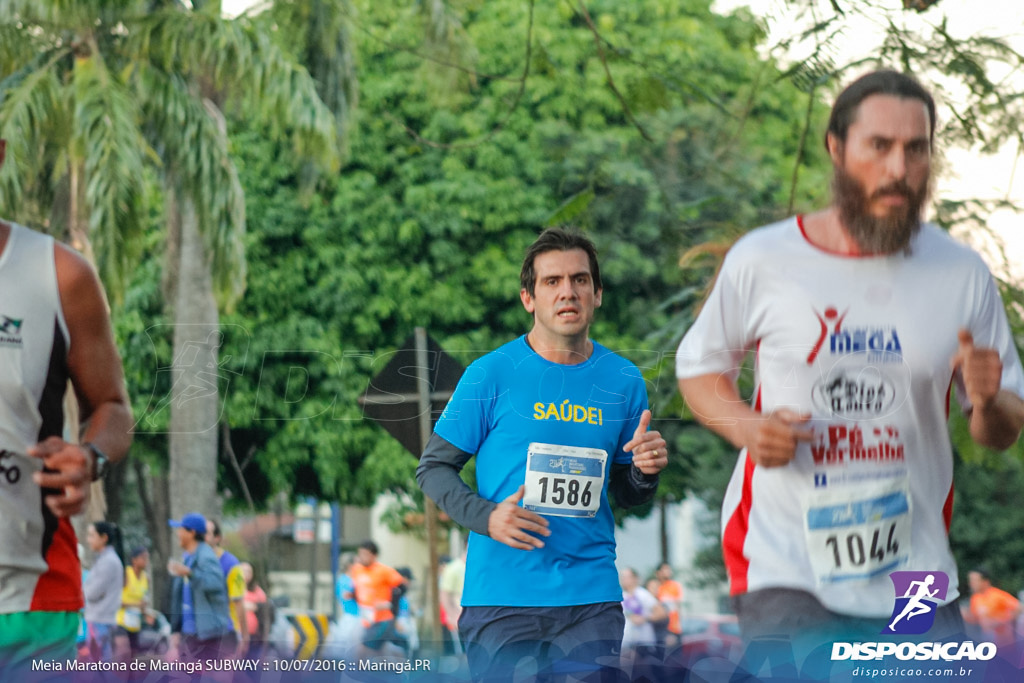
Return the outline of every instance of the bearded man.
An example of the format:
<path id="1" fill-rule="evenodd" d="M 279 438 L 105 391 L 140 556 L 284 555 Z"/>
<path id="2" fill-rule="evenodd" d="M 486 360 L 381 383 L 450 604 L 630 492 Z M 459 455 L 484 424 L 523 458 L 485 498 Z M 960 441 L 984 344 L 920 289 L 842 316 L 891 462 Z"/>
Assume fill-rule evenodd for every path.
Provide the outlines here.
<path id="1" fill-rule="evenodd" d="M 723 504 L 722 542 L 733 602 L 746 640 L 781 634 L 810 646 L 853 637 L 877 642 L 890 623 L 903 580 L 896 572 L 933 575 L 938 583 L 929 615 L 915 618 L 914 628 L 933 619 L 928 640 L 954 637 L 964 630 L 957 606 L 957 570 L 948 542 L 953 495 L 953 455 L 947 427 L 949 396 L 953 388 L 969 420 L 972 439 L 986 446 L 1003 450 L 1016 441 L 1024 424 L 1024 376 L 997 287 L 979 255 L 920 218 L 929 192 L 936 113 L 932 96 L 915 79 L 889 70 L 863 75 L 838 95 L 824 140 L 835 169 L 831 207 L 751 231 L 730 250 L 708 300 L 677 350 L 679 388 L 697 419 L 741 449 Z M 755 351 L 755 385 L 751 405 L 742 400 L 735 381 L 747 350 Z"/>

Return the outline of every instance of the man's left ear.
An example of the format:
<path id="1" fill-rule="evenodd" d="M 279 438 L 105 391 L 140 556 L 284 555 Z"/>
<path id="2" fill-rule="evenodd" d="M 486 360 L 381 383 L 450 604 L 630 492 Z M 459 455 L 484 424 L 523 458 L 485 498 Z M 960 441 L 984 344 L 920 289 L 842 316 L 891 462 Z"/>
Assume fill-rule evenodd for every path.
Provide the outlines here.
<path id="1" fill-rule="evenodd" d="M 600 307 L 602 302 L 603 288 L 598 288 L 595 293 L 595 308 Z"/>

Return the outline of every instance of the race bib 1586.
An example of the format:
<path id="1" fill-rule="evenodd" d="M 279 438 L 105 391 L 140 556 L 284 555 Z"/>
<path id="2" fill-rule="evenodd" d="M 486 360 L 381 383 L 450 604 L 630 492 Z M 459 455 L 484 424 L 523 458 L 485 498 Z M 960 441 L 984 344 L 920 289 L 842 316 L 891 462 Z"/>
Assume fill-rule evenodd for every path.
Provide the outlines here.
<path id="1" fill-rule="evenodd" d="M 531 443 L 528 448 L 523 507 L 540 514 L 560 516 L 594 517 L 600 506 L 608 454 L 601 449 L 537 443 Z"/>

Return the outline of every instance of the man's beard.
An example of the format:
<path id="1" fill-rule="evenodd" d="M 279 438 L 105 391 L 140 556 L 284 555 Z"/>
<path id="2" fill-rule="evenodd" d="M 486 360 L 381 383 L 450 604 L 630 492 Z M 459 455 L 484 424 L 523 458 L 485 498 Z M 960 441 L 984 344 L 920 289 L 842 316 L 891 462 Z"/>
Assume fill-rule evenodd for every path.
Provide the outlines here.
<path id="1" fill-rule="evenodd" d="M 930 193 L 930 182 L 926 182 L 916 191 L 903 180 L 878 188 L 869 198 L 862 184 L 848 173 L 841 165 L 835 165 L 832 185 L 834 202 L 839 211 L 842 225 L 864 254 L 890 254 L 899 251 L 908 252 L 911 239 L 920 229 L 922 208 Z M 892 193 L 905 197 L 906 204 L 892 207 L 889 213 L 882 217 L 876 217 L 870 213 L 871 202 Z"/>

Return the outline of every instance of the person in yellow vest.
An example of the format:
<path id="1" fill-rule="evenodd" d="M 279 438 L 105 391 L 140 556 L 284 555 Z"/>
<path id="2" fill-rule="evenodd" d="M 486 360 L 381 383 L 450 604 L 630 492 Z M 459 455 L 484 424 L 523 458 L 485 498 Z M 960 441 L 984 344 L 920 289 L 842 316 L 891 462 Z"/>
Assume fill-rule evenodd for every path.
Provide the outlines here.
<path id="1" fill-rule="evenodd" d="M 238 559 L 232 553 L 221 547 L 222 535 L 219 524 L 216 520 L 208 519 L 207 524 L 206 542 L 210 545 L 218 557 L 226 582 L 230 606 L 229 610 L 235 633 L 238 637 L 238 647 L 237 654 L 240 656 L 247 652 L 249 647 L 249 635 L 245 613 L 244 599 L 247 588 L 245 578 Z"/>
<path id="2" fill-rule="evenodd" d="M 139 635 L 143 621 L 146 617 L 146 611 L 150 603 L 148 567 L 149 563 L 149 553 L 145 547 L 139 546 L 132 550 L 129 564 L 125 569 L 125 576 L 121 599 L 121 608 L 117 615 L 117 623 L 127 636 L 133 657 L 138 651 L 139 645 Z"/>

